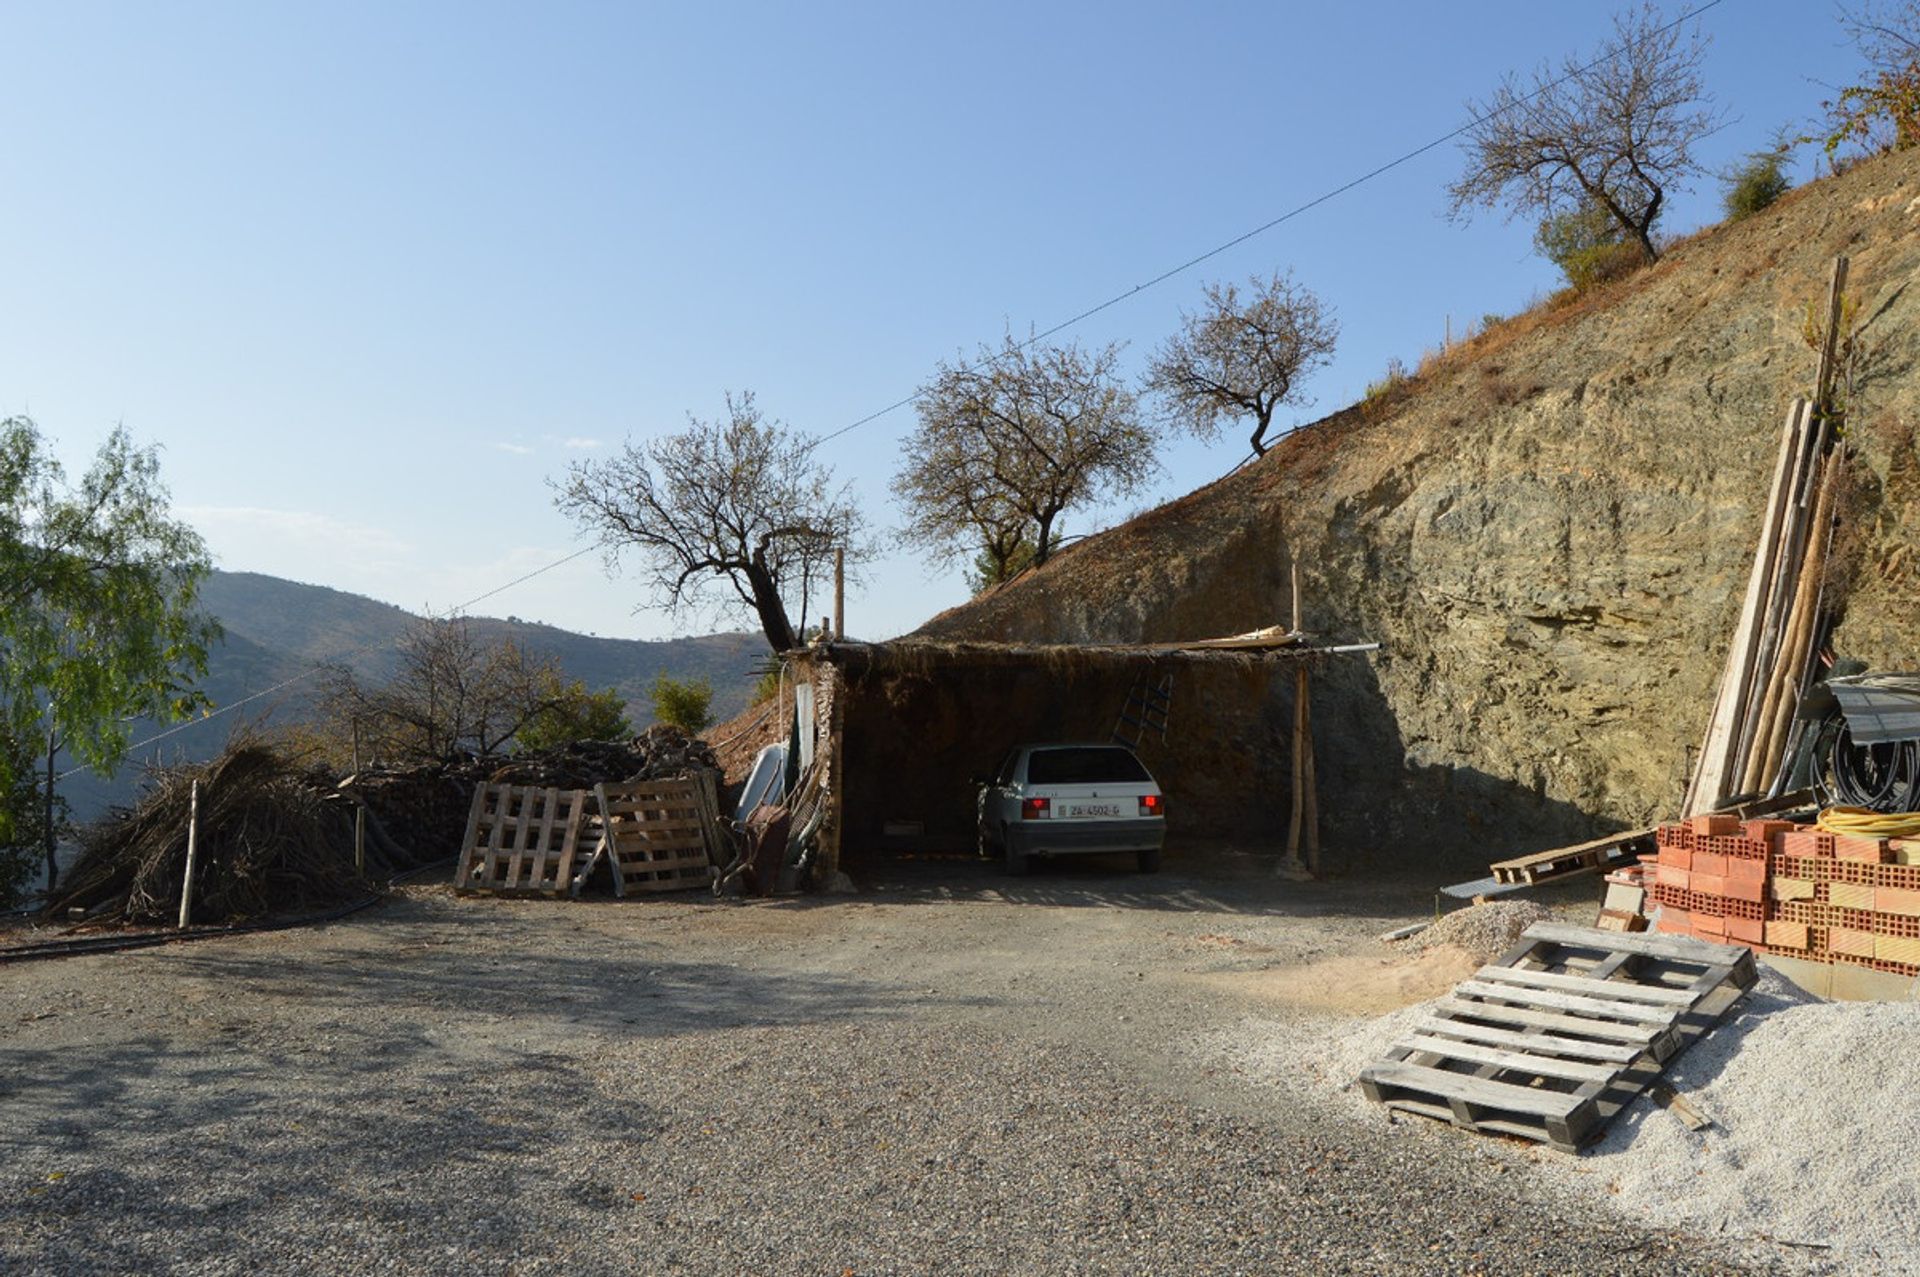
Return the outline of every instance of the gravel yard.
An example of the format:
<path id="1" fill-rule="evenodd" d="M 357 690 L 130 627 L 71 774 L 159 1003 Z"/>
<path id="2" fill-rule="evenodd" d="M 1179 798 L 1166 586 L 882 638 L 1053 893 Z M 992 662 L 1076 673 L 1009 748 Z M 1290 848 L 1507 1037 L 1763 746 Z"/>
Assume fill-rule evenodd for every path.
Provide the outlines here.
<path id="1" fill-rule="evenodd" d="M 1411 885 L 1281 883 L 1226 857 L 1205 873 L 1141 877 L 1077 864 L 1015 882 L 968 861 L 906 867 L 862 896 L 738 904 L 685 895 L 652 901 L 565 903 L 457 899 L 443 886 L 415 886 L 387 905 L 322 928 L 0 968 L 0 1271 L 11 1273 L 1228 1273 L 1331 1272 L 1658 1273 L 1738 1270 L 1717 1245 L 1641 1228 L 1434 1123 L 1359 1119 L 1319 1086 L 1282 1094 L 1223 1056 L 1202 1065 L 1184 1044 L 1257 1015 L 1272 1033 L 1325 1033 L 1325 1014 L 1286 1001 L 1291 972 L 1363 971 L 1384 961 L 1379 932 L 1432 910 L 1431 890 Z"/>

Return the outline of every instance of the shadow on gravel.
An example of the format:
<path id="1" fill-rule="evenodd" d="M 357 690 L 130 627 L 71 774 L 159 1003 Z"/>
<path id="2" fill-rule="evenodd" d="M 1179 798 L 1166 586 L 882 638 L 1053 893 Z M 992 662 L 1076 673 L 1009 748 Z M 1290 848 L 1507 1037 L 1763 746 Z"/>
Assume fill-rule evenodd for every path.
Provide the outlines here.
<path id="1" fill-rule="evenodd" d="M 373 1249 L 407 1271 L 451 1271 L 445 1228 L 421 1227 L 424 1216 L 457 1217 L 470 1242 L 498 1255 L 526 1245 L 551 1223 L 527 1202 L 563 1200 L 577 1213 L 631 1208 L 627 1192 L 604 1168 L 568 1165 L 530 1179 L 527 1168 L 585 1132 L 616 1149 L 638 1150 L 659 1136 L 665 1116 L 580 1059 L 543 1051 L 453 1052 L 440 1049 L 420 1026 L 395 1022 L 372 1034 L 327 1025 L 322 1033 L 282 1037 L 272 1022 L 221 1023 L 230 1005 L 182 1025 L 181 1036 L 146 1036 L 80 1048 L 0 1050 L 0 1271 L 104 1273 L 231 1271 L 234 1255 L 253 1255 L 263 1271 L 327 1271 L 334 1247 Z"/>
<path id="2" fill-rule="evenodd" d="M 959 857 L 949 859 L 897 860 L 868 883 L 873 898 L 902 903 L 977 900 L 1064 907 L 1299 917 L 1353 916 L 1381 918 L 1432 913 L 1437 883 L 1399 879 L 1337 879 L 1301 883 L 1278 878 L 1266 862 L 1221 871 L 1212 865 L 1197 873 L 1174 870 L 1144 875 L 1097 856 L 1036 863 L 1030 874 L 1015 877 L 993 862 Z"/>

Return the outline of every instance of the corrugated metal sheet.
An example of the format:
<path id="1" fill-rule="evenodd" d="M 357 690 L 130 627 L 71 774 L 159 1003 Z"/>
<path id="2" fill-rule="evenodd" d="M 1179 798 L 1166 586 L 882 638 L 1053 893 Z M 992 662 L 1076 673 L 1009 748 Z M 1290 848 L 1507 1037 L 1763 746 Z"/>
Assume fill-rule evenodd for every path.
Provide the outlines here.
<path id="1" fill-rule="evenodd" d="M 1840 703 L 1855 744 L 1867 745 L 1920 738 L 1920 674 L 1904 673 L 1855 676 L 1830 680 L 1828 686 Z"/>

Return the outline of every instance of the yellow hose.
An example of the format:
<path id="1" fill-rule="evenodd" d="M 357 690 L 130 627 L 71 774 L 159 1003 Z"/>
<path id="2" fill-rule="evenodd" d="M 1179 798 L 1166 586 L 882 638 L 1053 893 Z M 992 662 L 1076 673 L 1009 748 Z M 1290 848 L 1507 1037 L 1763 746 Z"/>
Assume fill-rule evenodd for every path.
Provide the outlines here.
<path id="1" fill-rule="evenodd" d="M 1863 807 L 1837 806 L 1822 810 L 1816 823 L 1821 830 L 1838 835 L 1878 839 L 1910 837 L 1920 837 L 1920 812 L 1879 813 Z"/>

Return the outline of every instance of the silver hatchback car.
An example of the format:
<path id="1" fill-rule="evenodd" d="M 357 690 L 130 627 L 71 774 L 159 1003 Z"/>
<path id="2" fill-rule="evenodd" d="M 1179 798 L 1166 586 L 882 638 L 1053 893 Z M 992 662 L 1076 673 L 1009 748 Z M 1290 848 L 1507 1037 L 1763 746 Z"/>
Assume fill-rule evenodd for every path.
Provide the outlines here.
<path id="1" fill-rule="evenodd" d="M 1028 744 L 1008 752 L 993 778 L 981 782 L 978 799 L 979 843 L 982 856 L 1002 858 L 1010 873 L 1026 873 L 1033 857 L 1126 852 L 1135 855 L 1140 872 L 1158 871 L 1164 842 L 1166 800 L 1155 780 L 1129 748 L 1110 744 Z"/>

